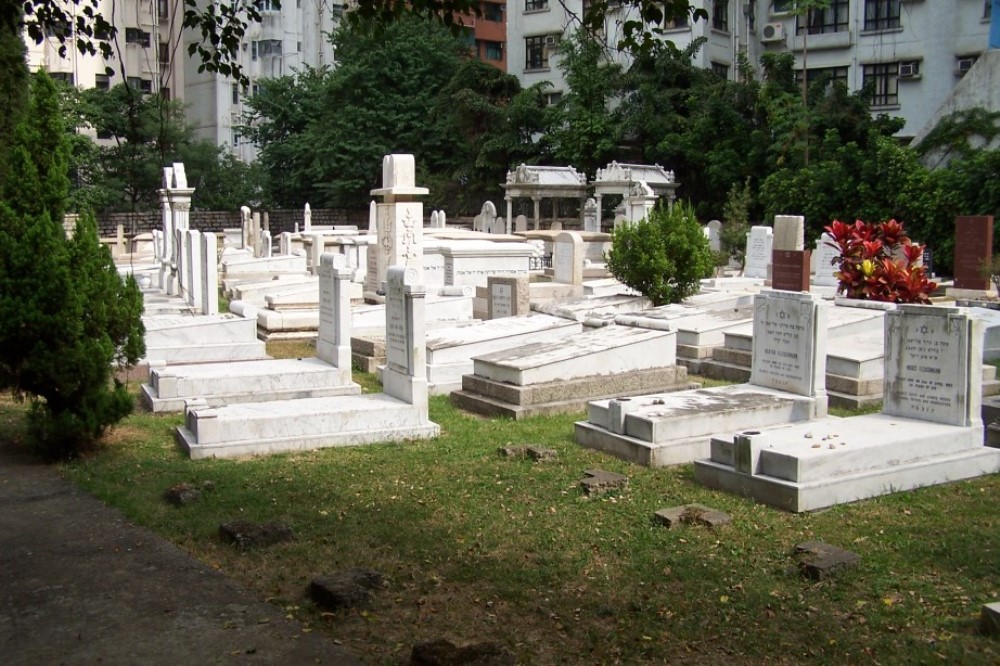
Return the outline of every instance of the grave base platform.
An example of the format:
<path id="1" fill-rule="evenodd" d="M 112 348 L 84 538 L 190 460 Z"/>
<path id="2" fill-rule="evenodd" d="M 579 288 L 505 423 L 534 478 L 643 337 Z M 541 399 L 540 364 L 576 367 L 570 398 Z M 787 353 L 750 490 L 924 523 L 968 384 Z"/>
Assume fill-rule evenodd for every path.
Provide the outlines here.
<path id="1" fill-rule="evenodd" d="M 745 384 L 659 394 L 591 401 L 588 408 L 588 420 L 575 423 L 575 439 L 581 446 L 605 452 L 628 461 L 653 467 L 681 464 L 708 457 L 712 434 L 737 428 L 743 429 L 811 419 L 826 413 L 824 398 L 810 398 Z"/>
<path id="2" fill-rule="evenodd" d="M 843 419 L 830 418 L 752 433 L 739 444 L 734 434 L 712 437 L 709 459 L 695 461 L 695 479 L 702 485 L 746 496 L 765 504 L 793 512 L 805 512 L 901 491 L 975 477 L 1000 471 L 1000 450 L 983 447 L 983 426 L 959 427 L 879 414 Z"/>
<path id="3" fill-rule="evenodd" d="M 314 449 L 337 446 L 355 446 L 375 443 L 434 438 L 440 434 L 440 427 L 427 419 L 426 410 L 383 394 L 373 394 L 330 398 L 312 398 L 270 403 L 247 403 L 215 408 L 188 405 L 184 426 L 176 428 L 177 441 L 193 459 L 214 457 L 225 458 Z"/>
<path id="4" fill-rule="evenodd" d="M 687 380 L 687 370 L 679 365 L 670 367 L 631 371 L 627 373 L 586 377 L 569 380 L 558 380 L 524 386 L 489 379 L 478 375 L 465 375 L 462 379 L 462 390 L 451 392 L 451 403 L 457 407 L 479 414 L 520 419 L 536 415 L 584 411 L 591 400 L 620 396 L 685 390 L 697 386 Z"/>
<path id="5" fill-rule="evenodd" d="M 149 383 L 141 386 L 141 399 L 154 413 L 183 411 L 187 401 L 200 398 L 210 407 L 247 402 L 268 402 L 272 401 L 361 394 L 361 387 L 350 380 L 350 372 L 338 368 L 316 358 L 301 359 L 273 359 L 216 364 L 204 364 L 173 366 L 152 369 Z"/>

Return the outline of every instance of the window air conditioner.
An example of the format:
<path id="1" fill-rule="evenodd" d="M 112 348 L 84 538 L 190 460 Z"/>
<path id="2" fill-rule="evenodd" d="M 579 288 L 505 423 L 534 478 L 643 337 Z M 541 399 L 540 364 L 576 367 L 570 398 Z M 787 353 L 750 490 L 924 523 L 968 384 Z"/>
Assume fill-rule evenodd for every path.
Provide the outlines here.
<path id="1" fill-rule="evenodd" d="M 900 78 L 911 78 L 919 75 L 919 62 L 903 62 L 899 64 L 899 69 L 898 74 Z"/>
<path id="2" fill-rule="evenodd" d="M 772 43 L 784 41 L 785 37 L 785 29 L 783 23 L 778 22 L 776 23 L 769 23 L 764 26 L 762 31 L 761 42 L 764 43 Z"/>
<path id="3" fill-rule="evenodd" d="M 550 47 L 554 47 L 557 43 L 557 37 L 554 35 L 546 35 L 544 42 L 545 46 Z"/>
<path id="4" fill-rule="evenodd" d="M 969 71 L 975 63 L 976 59 L 975 57 L 962 57 L 957 60 L 956 73 L 963 75 Z"/>

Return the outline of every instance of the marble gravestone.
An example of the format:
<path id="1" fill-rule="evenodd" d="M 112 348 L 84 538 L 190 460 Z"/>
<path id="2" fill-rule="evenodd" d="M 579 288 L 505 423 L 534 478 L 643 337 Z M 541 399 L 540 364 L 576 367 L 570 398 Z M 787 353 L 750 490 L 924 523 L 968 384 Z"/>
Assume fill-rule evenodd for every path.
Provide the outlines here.
<path id="1" fill-rule="evenodd" d="M 529 287 L 529 279 L 525 276 L 514 277 L 492 276 L 488 278 L 487 288 L 489 296 L 488 311 L 488 319 L 496 319 L 530 314 Z"/>
<path id="2" fill-rule="evenodd" d="M 982 324 L 964 309 L 934 306 L 901 305 L 885 313 L 884 412 L 848 418 L 829 418 L 782 428 L 749 430 L 712 437 L 710 458 L 695 462 L 695 480 L 710 487 L 749 496 L 759 502 L 792 511 L 810 511 L 890 493 L 994 473 L 1000 470 L 1000 450 L 983 446 L 983 427 L 980 412 L 982 369 Z"/>
<path id="3" fill-rule="evenodd" d="M 773 231 L 770 227 L 760 226 L 754 226 L 748 234 L 747 241 L 744 275 L 750 278 L 767 279 L 769 276 L 772 257 Z"/>
<path id="4" fill-rule="evenodd" d="M 839 283 L 835 275 L 840 267 L 835 263 L 840 254 L 839 250 L 833 243 L 833 238 L 825 231 L 816 242 L 816 247 L 811 256 L 813 277 L 812 284 L 819 286 L 837 286 Z"/>
<path id="5" fill-rule="evenodd" d="M 377 248 L 369 248 L 368 271 L 366 278 L 365 299 L 373 299 L 383 288 L 387 271 L 390 266 L 413 267 L 419 275 L 423 270 L 423 205 L 416 197 L 428 194 L 429 189 L 415 186 L 415 158 L 408 154 L 394 154 L 383 157 L 383 187 L 371 191 L 372 196 L 382 196 L 384 201 L 376 206 Z"/>
<path id="6" fill-rule="evenodd" d="M 574 285 L 583 284 L 583 264 L 585 252 L 585 247 L 581 236 L 574 232 L 559 232 L 553 244 L 553 266 L 555 282 Z"/>

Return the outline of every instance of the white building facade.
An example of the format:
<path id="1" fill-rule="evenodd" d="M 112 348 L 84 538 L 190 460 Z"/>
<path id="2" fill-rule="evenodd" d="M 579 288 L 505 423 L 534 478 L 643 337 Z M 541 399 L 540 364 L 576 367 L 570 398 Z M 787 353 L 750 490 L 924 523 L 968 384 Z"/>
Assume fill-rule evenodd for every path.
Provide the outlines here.
<path id="1" fill-rule="evenodd" d="M 972 68 L 989 43 L 992 0 L 831 0 L 828 7 L 797 17 L 793 0 L 693 0 L 692 4 L 707 11 L 709 20 L 681 21 L 669 28 L 664 36 L 682 49 L 701 36 L 708 40 L 695 57 L 694 65 L 710 69 L 729 79 L 736 79 L 740 52 L 756 67 L 765 52 L 793 52 L 800 77 L 804 61 L 810 78 L 823 74 L 845 82 L 852 92 L 872 84 L 872 112 L 902 117 L 906 123 L 899 136 L 912 137 L 920 131 L 948 98 L 958 81 Z M 567 90 L 554 50 L 558 40 L 575 32 L 584 6 L 584 0 L 517 0 L 508 4 L 508 71 L 518 77 L 525 86 L 548 80 L 552 85 L 549 98 L 554 101 Z M 605 27 L 606 43 L 613 48 L 620 36 L 620 23 L 628 16 L 620 9 L 609 12 Z M 615 54 L 621 63 L 628 64 L 627 55 Z"/>
<path id="2" fill-rule="evenodd" d="M 186 59 L 186 117 L 198 136 L 229 148 L 234 155 L 245 162 L 256 158 L 257 147 L 239 136 L 238 127 L 243 123 L 244 105 L 247 96 L 255 94 L 261 79 L 291 75 L 307 66 L 316 67 L 334 66 L 334 49 L 327 35 L 337 27 L 345 9 L 344 5 L 326 0 L 281 0 L 280 9 L 265 0 L 261 11 L 262 21 L 248 26 L 240 50 L 238 61 L 250 82 L 250 89 L 244 90 L 230 78 L 197 70 L 200 63 L 195 59 Z M 198 35 L 187 34 L 186 39 L 192 42 Z"/>

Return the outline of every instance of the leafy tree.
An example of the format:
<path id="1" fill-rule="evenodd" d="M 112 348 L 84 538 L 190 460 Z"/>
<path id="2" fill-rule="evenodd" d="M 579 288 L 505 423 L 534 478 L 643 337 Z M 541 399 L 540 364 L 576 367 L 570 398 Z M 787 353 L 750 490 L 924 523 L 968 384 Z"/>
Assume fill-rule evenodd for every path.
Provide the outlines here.
<path id="1" fill-rule="evenodd" d="M 538 84 L 523 90 L 517 78 L 477 59 L 463 59 L 449 82 L 444 87 L 439 98 L 439 112 L 463 139 L 451 174 L 441 185 L 441 197 L 456 214 L 478 212 L 484 200 L 501 198 L 503 194 L 501 186 L 510 167 L 522 163 L 536 163 L 541 157 L 543 148 L 533 137 L 543 132 L 548 124 L 544 96 L 548 83 Z"/>
<path id="2" fill-rule="evenodd" d="M 111 386 L 112 362 L 135 363 L 143 353 L 142 296 L 134 279 L 121 280 L 107 250 L 100 245 L 92 217 L 81 219 L 71 240 L 67 240 L 61 225 L 69 181 L 66 175 L 69 149 L 55 85 L 43 71 L 34 78 L 27 111 L 20 117 L 9 154 L 14 177 L 4 183 L 0 205 L 0 386 L 31 400 L 30 423 L 37 438 L 49 454 L 66 455 L 90 443 L 131 410 L 132 398 L 120 382 Z"/>
<path id="3" fill-rule="evenodd" d="M 602 167 L 614 157 L 619 146 L 622 125 L 610 107 L 621 91 L 622 72 L 620 65 L 609 60 L 604 44 L 580 29 L 569 38 L 561 42 L 558 48 L 560 56 L 559 66 L 563 73 L 569 89 L 556 106 L 546 140 L 551 144 L 553 157 L 560 162 L 574 165 L 592 178 L 598 168 Z"/>
<path id="4" fill-rule="evenodd" d="M 745 263 L 746 245 L 747 240 L 746 235 L 749 231 L 752 196 L 749 176 L 742 185 L 734 184 L 730 190 L 724 208 L 724 222 L 720 232 L 720 248 L 726 259 L 732 258 L 739 262 L 741 270 Z"/>
<path id="5" fill-rule="evenodd" d="M 608 269 L 620 282 L 638 291 L 658 305 L 676 303 L 698 292 L 700 280 L 711 276 L 714 267 L 713 254 L 691 205 L 678 201 L 670 210 L 660 205 L 644 220 L 620 226 L 613 234 L 611 250 L 607 254 Z"/>

